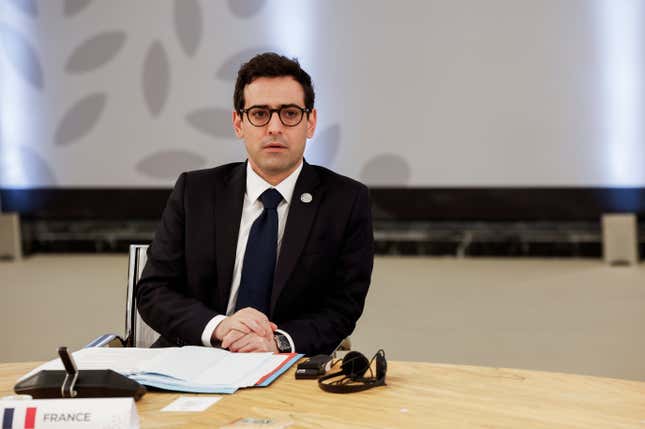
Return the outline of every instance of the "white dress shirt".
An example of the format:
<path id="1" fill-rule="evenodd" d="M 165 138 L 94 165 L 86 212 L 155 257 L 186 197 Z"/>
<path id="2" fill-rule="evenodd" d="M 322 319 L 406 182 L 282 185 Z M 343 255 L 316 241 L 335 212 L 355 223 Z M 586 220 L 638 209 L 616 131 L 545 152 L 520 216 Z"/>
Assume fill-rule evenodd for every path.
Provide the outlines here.
<path id="1" fill-rule="evenodd" d="M 278 221 L 278 232 L 276 264 L 279 257 L 282 239 L 290 205 L 293 195 L 295 185 L 303 165 L 302 161 L 297 169 L 281 182 L 274 187 L 254 172 L 249 162 L 247 162 L 246 187 L 238 237 L 231 289 L 226 315 L 229 316 L 234 313 L 241 279 L 243 261 L 251 227 L 254 221 L 260 216 L 265 208 L 259 198 L 262 193 L 270 188 L 274 188 L 284 197 L 277 207 Z M 216 328 L 226 316 L 217 314 L 206 326 L 201 337 L 204 346 L 212 346 L 210 339 Z M 285 335 L 290 344 L 292 352 L 295 352 L 295 346 L 291 337 L 287 332 L 278 329 L 277 331 Z"/>

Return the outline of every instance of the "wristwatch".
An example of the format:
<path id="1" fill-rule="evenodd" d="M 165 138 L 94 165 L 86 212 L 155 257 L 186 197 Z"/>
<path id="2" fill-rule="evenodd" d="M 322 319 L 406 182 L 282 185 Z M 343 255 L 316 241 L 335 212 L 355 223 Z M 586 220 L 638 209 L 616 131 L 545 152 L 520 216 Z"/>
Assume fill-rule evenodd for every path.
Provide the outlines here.
<path id="1" fill-rule="evenodd" d="M 289 341 L 286 336 L 280 333 L 275 333 L 274 336 L 278 351 L 281 353 L 289 353 L 292 351 L 291 348 Z"/>

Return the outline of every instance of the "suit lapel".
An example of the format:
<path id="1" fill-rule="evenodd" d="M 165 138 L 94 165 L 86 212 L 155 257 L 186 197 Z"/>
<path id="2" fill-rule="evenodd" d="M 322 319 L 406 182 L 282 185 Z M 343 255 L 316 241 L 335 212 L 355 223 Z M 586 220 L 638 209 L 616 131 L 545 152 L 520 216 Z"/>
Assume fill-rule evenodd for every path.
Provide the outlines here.
<path id="1" fill-rule="evenodd" d="M 275 273 L 271 299 L 270 312 L 272 314 L 279 296 L 295 266 L 306 242 L 323 194 L 323 188 L 319 186 L 319 178 L 315 169 L 305 162 L 296 184 L 290 205 L 278 262 Z M 301 202 L 301 195 L 305 193 L 311 194 L 312 198 L 310 202 Z"/>
<path id="2" fill-rule="evenodd" d="M 238 235 L 246 184 L 246 162 L 234 168 L 228 179 L 222 182 L 217 190 L 215 207 L 216 257 L 218 285 L 217 290 L 217 311 L 223 314 L 226 313 L 231 287 Z"/>

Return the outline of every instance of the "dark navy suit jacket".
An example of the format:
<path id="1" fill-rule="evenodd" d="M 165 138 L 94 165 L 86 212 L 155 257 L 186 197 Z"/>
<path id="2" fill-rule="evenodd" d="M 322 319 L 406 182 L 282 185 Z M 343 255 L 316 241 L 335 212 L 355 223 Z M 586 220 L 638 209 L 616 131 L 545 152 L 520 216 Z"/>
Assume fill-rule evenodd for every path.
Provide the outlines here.
<path id="1" fill-rule="evenodd" d="M 288 215 L 273 283 L 269 319 L 292 336 L 297 351 L 308 355 L 331 352 L 352 331 L 363 310 L 373 265 L 373 232 L 368 189 L 360 183 L 321 167 L 309 165 L 305 162 L 296 184 Z M 201 345 L 201 335 L 207 323 L 216 315 L 226 313 L 230 293 L 238 234 L 246 183 L 246 163 L 233 163 L 210 169 L 181 173 L 170 196 L 148 253 L 148 258 L 136 291 L 138 309 L 144 320 L 162 335 L 156 346 Z M 314 199 L 306 204 L 299 197 L 308 192 Z"/>

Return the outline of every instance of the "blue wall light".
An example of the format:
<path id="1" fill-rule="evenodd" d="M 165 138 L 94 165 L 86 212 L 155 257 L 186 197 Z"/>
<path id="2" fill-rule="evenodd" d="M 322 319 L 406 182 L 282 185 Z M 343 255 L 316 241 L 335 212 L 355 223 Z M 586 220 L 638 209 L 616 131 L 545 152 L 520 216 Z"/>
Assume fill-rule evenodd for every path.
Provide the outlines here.
<path id="1" fill-rule="evenodd" d="M 602 107 L 605 133 L 604 137 L 607 165 L 607 185 L 616 187 L 633 186 L 642 186 L 645 182 L 645 160 L 643 124 L 645 120 L 645 112 L 643 103 L 645 74 L 643 63 L 645 55 L 644 31 L 645 19 L 645 3 L 641 0 L 596 0 L 596 15 L 599 26 L 599 37 L 603 70 L 603 103 Z"/>
<path id="2" fill-rule="evenodd" d="M 32 152 L 24 146 L 29 144 L 36 125 L 32 113 L 39 108 L 31 104 L 34 91 L 41 91 L 44 86 L 42 69 L 33 49 L 28 41 L 26 34 L 32 34 L 35 24 L 31 21 L 31 17 L 23 17 L 10 7 L 6 1 L 0 4 L 0 187 L 22 188 L 32 186 L 27 165 L 29 156 Z"/>

